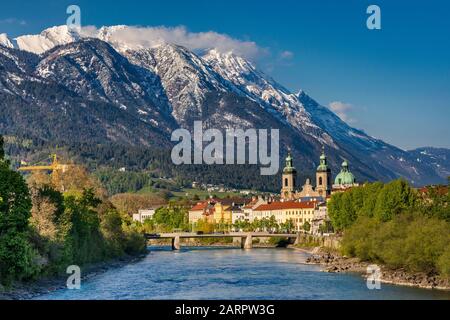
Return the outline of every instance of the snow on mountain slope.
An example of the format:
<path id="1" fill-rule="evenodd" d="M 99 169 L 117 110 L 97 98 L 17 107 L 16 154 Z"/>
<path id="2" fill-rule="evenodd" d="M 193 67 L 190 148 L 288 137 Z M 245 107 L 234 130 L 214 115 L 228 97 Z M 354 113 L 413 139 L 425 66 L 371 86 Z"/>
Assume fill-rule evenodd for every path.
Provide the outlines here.
<path id="1" fill-rule="evenodd" d="M 172 106 L 173 114 L 178 123 L 184 125 L 191 124 L 193 119 L 201 119 L 202 107 L 207 92 L 214 91 L 225 92 L 229 90 L 223 80 L 213 71 L 197 56 L 185 48 L 170 44 L 163 44 L 153 48 L 133 50 L 128 49 L 122 52 L 131 62 L 155 73 L 160 77 L 162 85 L 169 100 Z"/>
<path id="2" fill-rule="evenodd" d="M 53 48 L 56 46 L 66 44 L 73 42 L 78 41 L 83 35 L 78 32 L 74 30 L 70 30 L 66 25 L 52 27 L 44 30 L 40 34 L 36 35 L 25 35 L 15 38 L 15 40 L 19 49 L 37 54 L 40 54 Z"/>
<path id="3" fill-rule="evenodd" d="M 305 109 L 302 104 L 298 101 L 297 96 L 288 91 L 288 90 L 260 71 L 256 69 L 252 63 L 232 53 L 221 53 L 213 48 L 202 57 L 214 70 L 224 78 L 232 83 L 241 90 L 251 99 L 259 103 L 282 121 L 290 125 L 295 129 L 312 136 L 315 139 L 324 144 L 336 147 L 332 138 L 324 132 L 311 120 L 311 116 Z"/>
<path id="4" fill-rule="evenodd" d="M 414 158 L 416 162 L 429 166 L 433 170 L 437 172 L 442 179 L 447 179 L 450 175 L 450 150 L 444 148 L 424 147 L 409 151 L 409 154 Z"/>
<path id="5" fill-rule="evenodd" d="M 14 48 L 14 44 L 12 42 L 8 37 L 6 33 L 1 33 L 0 36 L 0 45 L 2 45 L 8 48 Z"/>
<path id="6" fill-rule="evenodd" d="M 21 51 L 0 45 L 0 90 L 9 94 L 18 95 L 24 98 L 27 96 L 27 92 L 20 88 L 20 85 L 24 82 L 44 82 L 43 79 L 34 76 L 33 73 L 34 66 L 38 63 L 38 58 L 33 54 L 27 52 Z"/>
<path id="7" fill-rule="evenodd" d="M 65 86 L 78 94 L 91 100 L 98 100 L 114 104 L 118 107 L 133 113 L 144 121 L 160 124 L 162 129 L 167 130 L 173 129 L 176 124 L 170 116 L 170 105 L 165 95 L 158 77 L 149 71 L 132 64 L 125 58 L 114 50 L 108 43 L 95 39 L 84 39 L 79 41 L 55 48 L 44 53 L 36 69 L 35 74 L 45 79 L 50 79 Z"/>

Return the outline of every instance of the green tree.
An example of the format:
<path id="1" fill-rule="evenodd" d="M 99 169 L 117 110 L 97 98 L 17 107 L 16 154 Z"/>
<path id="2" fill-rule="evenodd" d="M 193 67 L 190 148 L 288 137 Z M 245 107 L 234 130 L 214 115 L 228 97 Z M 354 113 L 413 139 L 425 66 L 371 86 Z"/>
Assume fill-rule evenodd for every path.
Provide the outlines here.
<path id="1" fill-rule="evenodd" d="M 287 233 L 291 233 L 292 231 L 295 227 L 294 223 L 292 219 L 288 219 L 286 222 L 281 224 L 280 227 L 281 230 Z"/>
<path id="2" fill-rule="evenodd" d="M 157 209 L 153 217 L 154 221 L 158 228 L 162 231 L 172 231 L 175 229 L 180 229 L 188 231 L 190 227 L 189 224 L 188 211 L 186 207 L 178 204 L 174 202 L 170 202 L 167 206 Z"/>
<path id="3" fill-rule="evenodd" d="M 1 134 L 0 137 L 0 160 L 4 160 L 5 155 L 4 148 L 4 138 Z"/>
<path id="4" fill-rule="evenodd" d="M 267 226 L 268 230 L 277 232 L 279 228 L 279 224 L 278 224 L 276 219 L 275 216 L 272 215 L 269 219 L 267 223 Z"/>
<path id="5" fill-rule="evenodd" d="M 30 232 L 28 221 L 31 215 L 31 200 L 28 188 L 20 174 L 14 171 L 9 168 L 9 161 L 4 159 L 3 142 L 3 138 L 0 139 L 0 243 L 0 281 L 3 283 L 9 283 L 16 279 L 20 280 L 29 278 L 33 276 L 40 270 L 36 263 L 37 257 L 37 252 L 31 245 L 28 240 Z"/>
<path id="6" fill-rule="evenodd" d="M 449 223 L 443 220 L 418 214 L 404 214 L 396 215 L 391 221 L 383 222 L 376 218 L 360 217 L 353 226 L 346 230 L 342 243 L 342 249 L 344 254 L 357 257 L 363 260 L 385 264 L 392 268 L 405 268 L 411 271 L 440 272 L 444 275 L 448 275 L 448 269 L 446 265 L 448 261 L 448 249 L 450 245 Z"/>
<path id="7" fill-rule="evenodd" d="M 328 205 L 328 209 L 329 215 L 333 225 L 337 231 L 341 231 L 347 228 L 353 224 L 357 217 L 351 201 L 350 191 L 343 193 L 339 193 L 332 195 L 331 199 Z"/>
<path id="8" fill-rule="evenodd" d="M 383 221 L 389 221 L 396 215 L 407 209 L 413 208 L 416 202 L 416 195 L 412 189 L 405 180 L 400 179 L 391 182 L 385 185 L 381 191 L 379 192 L 374 210 L 374 216 Z"/>
<path id="9" fill-rule="evenodd" d="M 311 226 L 309 222 L 307 220 L 303 225 L 303 227 L 302 225 L 304 231 L 309 232 L 311 228 Z"/>

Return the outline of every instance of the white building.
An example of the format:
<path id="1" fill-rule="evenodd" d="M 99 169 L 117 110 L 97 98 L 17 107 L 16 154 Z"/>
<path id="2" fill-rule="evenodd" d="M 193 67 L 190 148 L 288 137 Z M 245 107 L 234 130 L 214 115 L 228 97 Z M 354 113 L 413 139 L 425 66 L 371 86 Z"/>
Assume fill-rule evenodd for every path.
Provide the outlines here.
<path id="1" fill-rule="evenodd" d="M 327 206 L 326 203 L 321 203 L 316 209 L 314 212 L 314 215 L 311 226 L 311 233 L 314 234 L 320 234 L 320 226 L 330 221 L 327 210 Z"/>
<path id="2" fill-rule="evenodd" d="M 138 221 L 142 223 L 147 219 L 152 219 L 154 214 L 155 214 L 156 209 L 148 209 L 144 210 L 139 210 L 137 214 L 133 214 L 133 221 Z"/>
<path id="3" fill-rule="evenodd" d="M 273 216 L 278 224 L 286 223 L 289 219 L 292 222 L 296 231 L 301 231 L 305 223 L 309 223 L 310 226 L 314 217 L 314 213 L 318 205 L 318 203 L 314 201 L 308 202 L 286 201 L 282 202 L 274 202 L 266 204 L 262 204 L 253 210 L 253 215 L 254 219 L 262 220 L 263 219 L 269 219 Z"/>
<path id="4" fill-rule="evenodd" d="M 253 211 L 259 206 L 263 204 L 267 204 L 267 201 L 261 198 L 255 198 L 249 203 L 243 207 L 244 217 L 244 218 L 246 221 L 253 222 L 253 221 L 255 218 Z"/>
<path id="5" fill-rule="evenodd" d="M 232 212 L 232 224 L 236 223 L 238 221 L 245 221 L 246 219 L 246 217 L 244 211 L 241 207 L 237 206 L 232 206 L 231 210 Z"/>

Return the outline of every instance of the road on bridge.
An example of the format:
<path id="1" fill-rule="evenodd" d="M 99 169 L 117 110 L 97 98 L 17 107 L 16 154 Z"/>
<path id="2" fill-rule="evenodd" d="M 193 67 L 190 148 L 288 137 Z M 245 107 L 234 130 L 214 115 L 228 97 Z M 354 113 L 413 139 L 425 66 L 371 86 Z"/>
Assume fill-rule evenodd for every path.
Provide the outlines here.
<path id="1" fill-rule="evenodd" d="M 181 246 L 180 245 L 180 239 L 191 238 L 224 238 L 228 237 L 241 239 L 241 247 L 244 249 L 251 249 L 253 246 L 253 237 L 265 237 L 263 238 L 270 237 L 295 238 L 296 239 L 295 243 L 298 243 L 300 239 L 300 233 L 295 234 L 285 233 L 278 234 L 274 233 L 262 232 L 232 232 L 223 234 L 219 233 L 208 234 L 186 233 L 172 233 L 150 234 L 145 234 L 146 239 L 150 240 L 167 239 L 172 239 L 172 250 L 179 250 Z"/>

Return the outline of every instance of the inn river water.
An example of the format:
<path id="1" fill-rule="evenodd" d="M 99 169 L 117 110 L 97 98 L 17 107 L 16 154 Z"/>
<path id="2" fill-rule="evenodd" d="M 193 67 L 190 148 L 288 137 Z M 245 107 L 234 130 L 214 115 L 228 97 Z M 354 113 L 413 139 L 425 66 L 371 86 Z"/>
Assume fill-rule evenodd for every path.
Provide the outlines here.
<path id="1" fill-rule="evenodd" d="M 380 290 L 369 290 L 363 277 L 357 274 L 337 274 L 321 272 L 321 266 L 304 264 L 307 255 L 302 252 L 289 249 L 259 249 L 245 250 L 230 248 L 183 248 L 178 252 L 158 247 L 149 247 L 150 252 L 143 260 L 120 267 L 114 268 L 82 282 L 80 290 L 71 290 L 65 289 L 54 291 L 35 298 L 44 300 L 59 299 L 75 299 L 79 300 L 90 299 L 231 299 L 235 300 L 248 299 L 290 299 L 445 299 L 450 300 L 450 292 L 446 292 L 382 284 Z"/>

